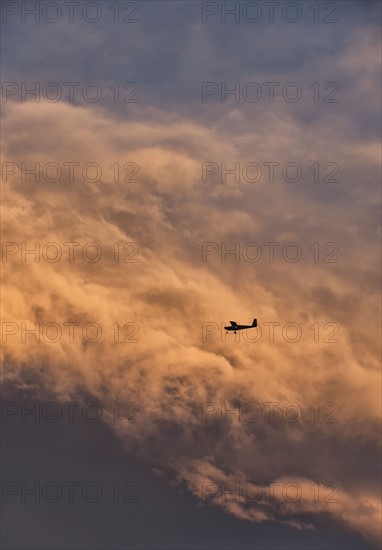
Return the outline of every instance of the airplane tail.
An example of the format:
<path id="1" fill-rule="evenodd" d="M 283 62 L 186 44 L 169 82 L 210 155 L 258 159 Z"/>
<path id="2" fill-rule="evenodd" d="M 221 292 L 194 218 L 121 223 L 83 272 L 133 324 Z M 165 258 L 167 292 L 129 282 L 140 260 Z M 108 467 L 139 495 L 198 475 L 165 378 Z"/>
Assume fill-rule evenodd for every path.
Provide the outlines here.
<path id="1" fill-rule="evenodd" d="M 257 321 L 256 317 L 253 321 L 252 326 L 253 327 L 257 327 Z"/>

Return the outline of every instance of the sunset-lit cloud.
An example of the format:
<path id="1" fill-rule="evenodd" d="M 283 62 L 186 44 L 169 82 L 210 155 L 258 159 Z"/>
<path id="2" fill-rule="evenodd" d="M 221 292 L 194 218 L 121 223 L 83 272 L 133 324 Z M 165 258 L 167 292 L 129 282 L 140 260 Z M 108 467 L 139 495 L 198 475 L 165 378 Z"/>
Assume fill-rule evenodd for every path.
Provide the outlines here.
<path id="1" fill-rule="evenodd" d="M 10 101 L 5 105 L 3 128 L 3 298 L 2 302 L 4 379 L 18 385 L 41 383 L 58 399 L 69 400 L 84 390 L 100 402 L 133 401 L 139 405 L 138 423 L 125 425 L 105 421 L 124 443 L 170 483 L 187 488 L 202 504 L 202 483 L 277 483 L 273 500 L 255 506 L 236 498 L 211 497 L 211 504 L 242 520 L 279 522 L 297 529 L 315 529 L 315 518 L 323 514 L 375 544 L 379 541 L 380 493 L 374 481 L 372 464 L 378 451 L 380 410 L 377 250 L 379 241 L 377 211 L 379 160 L 378 136 L 346 113 L 359 100 L 367 123 L 377 104 L 373 92 L 378 63 L 373 29 L 356 29 L 341 39 L 341 50 L 330 57 L 320 55 L 305 80 L 330 81 L 333 74 L 346 82 L 339 105 L 287 105 L 280 102 L 263 106 L 193 102 L 160 103 L 150 89 L 149 100 L 129 108 L 130 118 L 104 105 Z M 270 161 L 301 164 L 305 175 L 299 183 L 284 182 L 279 169 L 274 182 L 221 181 L 220 173 L 202 182 L 203 163 L 262 164 Z M 208 80 L 208 71 L 224 71 L 213 40 L 201 23 L 193 25 L 182 43 L 180 81 L 186 83 L 197 75 L 198 55 L 206 55 L 202 78 Z M 297 403 L 303 412 L 296 422 L 285 420 L 277 406 L 275 418 L 249 422 L 211 414 L 207 420 L 201 415 L 206 402 L 230 409 L 248 403 Z M 220 330 L 222 323 L 251 321 L 256 316 L 263 333 L 256 344 Z M 29 168 L 54 162 L 64 170 L 60 181 L 35 181 L 31 175 L 21 179 L 22 162 Z M 311 165 L 334 162 L 341 168 L 338 183 L 313 183 Z M 64 255 L 57 262 L 22 254 L 22 243 L 31 248 L 57 242 Z M 57 343 L 23 333 L 22 322 L 27 329 L 55 322 L 63 332 Z M 337 504 L 315 501 L 311 485 L 334 483 L 339 487 Z M 315 404 L 335 403 L 337 422 L 311 421 Z M 259 242 L 265 256 L 255 264 L 242 258 L 243 245 Z M 337 263 L 314 262 L 314 243 L 319 243 L 321 256 L 330 252 L 325 243 L 335 243 Z M 137 343 L 122 329 L 128 343 L 115 342 L 115 323 L 137 327 Z M 302 259 L 295 263 L 285 260 L 280 250 L 292 241 L 302 248 Z M 297 502 L 283 499 L 282 485 L 298 482 L 304 492 Z M 81 330 L 88 323 L 96 323 L 103 331 L 97 342 L 84 342 Z M 288 323 L 299 324 L 303 335 L 297 343 L 287 342 L 281 330 Z M 98 262 L 87 261 L 81 253 L 85 244 L 96 242 L 103 253 Z M 241 72 L 242 81 L 266 81 L 271 72 L 265 65 L 258 73 Z M 96 163 L 102 170 L 101 178 L 83 177 L 81 170 L 88 163 Z M 231 256 L 221 262 L 222 242 L 230 249 L 240 243 L 239 262 Z M 115 262 L 115 243 L 136 243 L 133 257 L 123 249 Z M 279 242 L 274 263 L 268 261 L 266 242 Z M 216 243 L 218 250 L 203 261 L 202 253 L 204 243 Z M 324 341 L 330 323 L 339 329 L 333 344 Z M 286 81 L 301 80 L 307 67 L 302 63 Z M 71 182 L 66 163 L 80 163 Z M 268 322 L 277 322 L 275 341 L 270 341 Z M 74 261 L 69 261 L 68 242 L 77 243 Z M 290 34 L 291 48 L 297 51 L 301 40 Z M 125 168 L 127 162 L 140 168 L 133 177 Z M 279 49 L 285 36 L 281 33 L 271 48 Z M 117 163 L 121 172 L 117 183 L 111 166 Z M 191 50 L 198 35 L 204 50 Z M 246 48 L 247 30 L 237 47 Z M 219 330 L 204 334 L 206 324 Z M 314 325 L 321 331 L 317 342 L 314 338 Z M 355 473 L 358 458 L 364 471 Z M 102 31 L 92 39 L 103 43 Z M 73 323 L 73 340 L 68 324 Z M 272 28 L 262 31 L 273 36 Z"/>

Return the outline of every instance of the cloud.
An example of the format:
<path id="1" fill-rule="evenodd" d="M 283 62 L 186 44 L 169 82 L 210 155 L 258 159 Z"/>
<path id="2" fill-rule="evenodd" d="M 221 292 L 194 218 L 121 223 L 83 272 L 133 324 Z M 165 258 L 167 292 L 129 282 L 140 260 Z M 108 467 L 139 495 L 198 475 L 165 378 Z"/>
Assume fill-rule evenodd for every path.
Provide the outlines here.
<path id="1" fill-rule="evenodd" d="M 257 109 L 253 105 L 182 103 L 155 105 L 153 98 L 121 116 L 121 110 L 89 105 L 8 102 L 5 109 L 3 159 L 9 170 L 3 186 L 3 243 L 10 243 L 4 270 L 3 319 L 11 333 L 3 344 L 4 378 L 22 386 L 42 384 L 61 400 L 88 393 L 101 402 L 135 402 L 140 406 L 137 424 L 109 423 L 127 447 L 203 501 L 201 484 L 274 483 L 274 501 L 263 500 L 255 506 L 239 498 L 212 495 L 210 503 L 239 518 L 255 522 L 282 522 L 298 529 L 312 529 L 318 516 L 326 515 L 375 542 L 380 507 L 373 469 L 378 450 L 380 399 L 377 262 L 378 226 L 376 211 L 379 150 L 369 117 L 375 105 L 372 95 L 376 59 L 371 41 L 375 31 L 357 32 L 341 38 L 341 48 L 324 66 L 330 73 L 339 64 L 343 78 L 355 87 L 337 107 L 273 104 Z M 221 181 L 220 173 L 202 182 L 202 162 L 228 165 L 258 162 L 266 175 L 266 162 L 299 163 L 305 172 L 300 182 L 286 182 L 278 168 L 274 182 Z M 194 34 L 207 47 L 205 73 L 210 70 L 217 55 L 212 30 L 195 24 L 182 42 L 179 78 L 184 84 L 196 76 L 198 52 L 191 52 Z M 251 321 L 256 316 L 263 334 L 257 343 L 227 335 L 220 327 L 230 320 Z M 57 164 L 64 175 L 56 182 L 21 178 L 21 163 L 29 168 Z M 312 183 L 312 163 L 336 162 L 340 168 L 340 183 Z M 313 483 L 339 485 L 338 504 L 314 501 Z M 298 263 L 288 262 L 281 252 L 290 241 L 299 243 L 303 256 Z M 243 256 L 243 246 L 255 242 L 262 248 L 262 259 L 255 264 Z M 285 500 L 281 487 L 298 482 L 303 492 L 296 503 Z M 63 252 L 60 262 L 47 261 L 40 251 L 51 242 Z M 239 242 L 239 261 L 221 261 L 222 242 L 230 249 Z M 292 322 L 302 327 L 301 339 L 294 343 L 285 338 L 285 326 Z M 96 263 L 86 258 L 86 243 L 98 243 L 103 257 Z M 368 122 L 348 114 L 355 98 L 363 101 L 361 109 Z M 219 251 L 202 261 L 202 242 L 215 243 Z M 22 262 L 22 242 L 29 250 L 40 243 L 39 263 L 29 253 Z M 28 333 L 22 342 L 22 322 L 28 330 L 40 323 L 40 342 Z M 102 328 L 101 338 L 94 342 L 94 324 L 89 329 L 89 338 L 83 338 L 83 328 L 91 322 Z M 262 417 L 254 421 L 246 405 L 259 403 Z M 269 242 L 277 243 L 275 262 L 268 262 Z M 310 61 L 304 58 L 294 69 L 300 78 Z M 291 37 L 294 53 L 307 36 Z M 61 339 L 53 344 L 55 327 L 46 324 L 55 323 L 62 331 Z M 237 49 L 246 47 L 251 37 L 247 29 Z M 319 60 L 310 70 L 324 76 L 324 67 Z M 269 322 L 277 323 L 274 342 L 270 342 Z M 338 264 L 322 261 L 334 250 Z M 69 178 L 68 163 L 75 163 L 75 178 Z M 292 421 L 285 406 L 292 403 L 290 414 L 302 410 Z M 213 334 L 202 338 L 207 322 Z M 71 262 L 68 242 L 76 244 Z M 337 343 L 324 341 L 333 331 Z M 96 162 L 103 175 L 94 177 Z M 86 163 L 94 164 L 83 176 Z M 260 77 L 269 78 L 263 66 Z"/>
<path id="2" fill-rule="evenodd" d="M 196 460 L 186 460 L 178 466 L 178 478 L 181 483 L 186 483 L 190 491 L 204 503 L 217 505 L 240 519 L 258 522 L 269 521 L 280 521 L 280 517 L 286 517 L 282 522 L 298 529 L 315 529 L 309 521 L 312 514 L 324 513 L 346 524 L 351 525 L 365 537 L 376 541 L 380 540 L 379 521 L 381 513 L 381 503 L 374 497 L 343 492 L 338 500 L 335 485 L 326 488 L 325 496 L 322 494 L 325 489 L 312 480 L 298 477 L 281 477 L 263 484 L 247 478 L 242 472 L 228 473 L 217 467 L 209 457 Z M 300 518 L 307 518 L 304 523 Z"/>

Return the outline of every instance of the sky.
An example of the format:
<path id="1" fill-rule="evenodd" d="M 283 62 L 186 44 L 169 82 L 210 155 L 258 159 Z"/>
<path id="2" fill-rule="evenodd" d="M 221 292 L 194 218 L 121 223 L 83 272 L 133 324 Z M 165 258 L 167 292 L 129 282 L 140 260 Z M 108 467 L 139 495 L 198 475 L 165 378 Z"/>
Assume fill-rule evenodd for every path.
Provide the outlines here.
<path id="1" fill-rule="evenodd" d="M 380 547 L 380 427 L 381 405 L 380 354 L 380 5 L 379 1 L 217 2 L 148 0 L 133 2 L 2 2 L 2 263 L 2 544 L 6 549 L 180 549 L 185 550 L 372 549 Z M 225 334 L 230 321 L 250 325 L 256 317 L 257 328 Z"/>

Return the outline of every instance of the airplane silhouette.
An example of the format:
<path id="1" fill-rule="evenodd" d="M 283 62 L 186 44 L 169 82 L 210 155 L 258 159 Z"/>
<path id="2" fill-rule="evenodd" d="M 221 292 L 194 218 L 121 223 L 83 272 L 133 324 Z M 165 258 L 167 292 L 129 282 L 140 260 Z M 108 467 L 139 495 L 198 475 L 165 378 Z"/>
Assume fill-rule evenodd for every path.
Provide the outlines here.
<path id="1" fill-rule="evenodd" d="M 231 326 L 225 326 L 225 328 L 228 334 L 228 331 L 234 331 L 235 335 L 237 330 L 242 330 L 250 328 L 256 328 L 257 326 L 257 321 L 256 317 L 253 321 L 252 325 L 239 325 L 235 322 L 234 321 L 230 321 Z"/>

